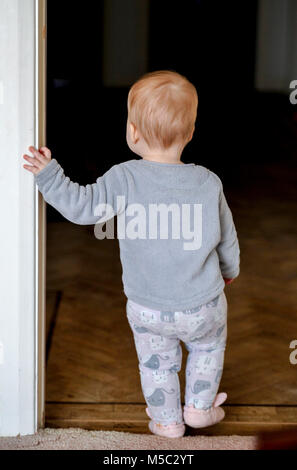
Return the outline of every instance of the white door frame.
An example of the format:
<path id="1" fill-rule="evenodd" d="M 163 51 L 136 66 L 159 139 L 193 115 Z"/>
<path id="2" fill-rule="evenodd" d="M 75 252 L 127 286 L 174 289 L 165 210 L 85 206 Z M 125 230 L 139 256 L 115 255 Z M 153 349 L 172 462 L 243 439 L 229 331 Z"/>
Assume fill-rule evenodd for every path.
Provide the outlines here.
<path id="1" fill-rule="evenodd" d="M 36 185 L 35 188 L 35 280 L 36 306 L 35 310 L 36 322 L 35 345 L 35 356 L 36 378 L 35 384 L 36 394 L 35 406 L 36 410 L 35 428 L 44 427 L 45 419 L 45 384 L 46 340 L 46 204 Z M 47 65 L 46 61 L 47 37 L 47 0 L 35 0 L 35 98 L 35 126 L 36 146 L 39 148 L 46 143 L 46 69 Z"/>
<path id="2" fill-rule="evenodd" d="M 44 425 L 45 365 L 45 204 L 34 182 L 33 175 L 23 169 L 22 155 L 26 153 L 29 145 L 41 146 L 45 144 L 45 122 L 46 18 L 46 0 L 0 0 L 0 216 L 0 413 L 0 436 L 6 436 L 31 434 Z"/>

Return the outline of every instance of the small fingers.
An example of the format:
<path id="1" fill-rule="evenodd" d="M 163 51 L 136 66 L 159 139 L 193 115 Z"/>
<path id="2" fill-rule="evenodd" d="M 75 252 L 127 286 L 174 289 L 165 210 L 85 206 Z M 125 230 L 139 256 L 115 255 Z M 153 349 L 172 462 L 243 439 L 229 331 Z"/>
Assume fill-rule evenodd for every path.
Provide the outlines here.
<path id="1" fill-rule="evenodd" d="M 34 174 L 37 174 L 39 171 L 39 169 L 31 165 L 23 165 L 24 168 Z"/>
<path id="2" fill-rule="evenodd" d="M 44 157 L 44 155 L 39 152 L 35 147 L 31 146 L 30 145 L 29 150 L 39 162 L 44 163 L 42 164 L 48 163 L 48 159 Z"/>
<path id="3" fill-rule="evenodd" d="M 45 157 L 48 159 L 52 158 L 51 157 L 51 151 L 46 147 L 41 147 L 39 150 L 44 156 Z"/>
<path id="4" fill-rule="evenodd" d="M 40 169 L 42 168 L 42 163 L 38 160 L 35 158 L 29 156 L 25 154 L 24 156 L 23 154 L 23 158 L 34 166 Z"/>

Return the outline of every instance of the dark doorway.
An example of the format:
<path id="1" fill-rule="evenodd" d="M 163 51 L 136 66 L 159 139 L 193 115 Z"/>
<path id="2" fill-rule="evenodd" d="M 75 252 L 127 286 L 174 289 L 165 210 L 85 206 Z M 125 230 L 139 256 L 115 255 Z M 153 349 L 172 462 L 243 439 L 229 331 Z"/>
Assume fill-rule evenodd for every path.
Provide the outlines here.
<path id="1" fill-rule="evenodd" d="M 188 0 L 184 2 L 172 0 L 127 0 L 86 1 L 83 6 L 67 1 L 50 0 L 48 4 L 48 91 L 47 144 L 71 180 L 83 185 L 93 182 L 114 164 L 137 157 L 128 149 L 125 141 L 128 91 L 138 73 L 169 68 L 185 75 L 196 85 L 199 96 L 199 109 L 195 136 L 184 152 L 183 161 L 203 165 L 217 173 L 223 181 L 226 195 L 234 216 L 241 247 L 241 276 L 227 291 L 229 305 L 229 338 L 222 387 L 228 394 L 227 420 L 204 433 L 255 433 L 267 424 L 279 426 L 297 422 L 297 398 L 294 366 L 289 363 L 289 347 L 296 321 L 296 242 L 297 176 L 296 159 L 297 127 L 296 111 L 285 92 L 278 90 L 260 90 L 256 87 L 257 39 L 259 20 L 258 1 L 228 2 L 205 0 Z M 125 315 L 125 300 L 121 284 L 121 271 L 117 240 L 95 240 L 92 226 L 76 226 L 67 221 L 51 207 L 47 205 L 47 318 L 48 322 L 47 395 L 46 421 L 49 426 L 78 426 L 97 429 L 113 429 L 143 432 L 148 428 L 140 386 L 136 353 Z"/>

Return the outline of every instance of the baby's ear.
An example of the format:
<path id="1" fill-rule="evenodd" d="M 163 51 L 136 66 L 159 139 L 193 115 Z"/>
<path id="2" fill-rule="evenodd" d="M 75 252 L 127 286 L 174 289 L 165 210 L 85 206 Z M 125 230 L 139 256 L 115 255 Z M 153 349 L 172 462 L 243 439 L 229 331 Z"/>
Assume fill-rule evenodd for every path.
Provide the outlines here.
<path id="1" fill-rule="evenodd" d="M 194 132 L 195 132 L 195 126 L 194 126 L 190 135 L 189 140 L 190 142 L 192 140 Z"/>
<path id="2" fill-rule="evenodd" d="M 130 125 L 131 141 L 132 139 L 133 143 L 136 143 L 139 139 L 139 137 L 137 129 L 134 123 L 131 122 Z"/>

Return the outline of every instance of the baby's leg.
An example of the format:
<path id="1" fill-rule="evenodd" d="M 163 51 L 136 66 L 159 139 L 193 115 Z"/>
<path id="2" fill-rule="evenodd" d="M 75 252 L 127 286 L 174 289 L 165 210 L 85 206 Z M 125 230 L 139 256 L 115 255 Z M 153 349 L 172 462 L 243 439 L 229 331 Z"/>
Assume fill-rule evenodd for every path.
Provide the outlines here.
<path id="1" fill-rule="evenodd" d="M 154 422 L 166 425 L 173 423 L 183 423 L 183 418 L 180 397 L 180 387 L 178 373 L 180 371 L 182 354 L 178 338 L 174 337 L 167 337 L 151 332 L 147 326 L 141 325 L 139 321 L 136 323 L 135 318 L 131 318 L 128 313 L 127 317 L 134 336 L 135 344 L 139 362 L 139 367 L 142 389 L 149 413 Z"/>
<path id="2" fill-rule="evenodd" d="M 206 330 L 205 334 L 185 343 L 186 347 L 189 352 L 187 360 L 186 373 L 186 387 L 185 402 L 186 406 L 192 405 L 196 408 L 205 410 L 211 408 L 217 394 L 223 370 L 225 348 L 226 346 L 227 324 L 226 320 L 227 306 L 224 295 L 223 296 L 216 307 L 211 306 L 205 307 L 206 313 L 210 314 L 205 316 L 206 320 Z"/>

